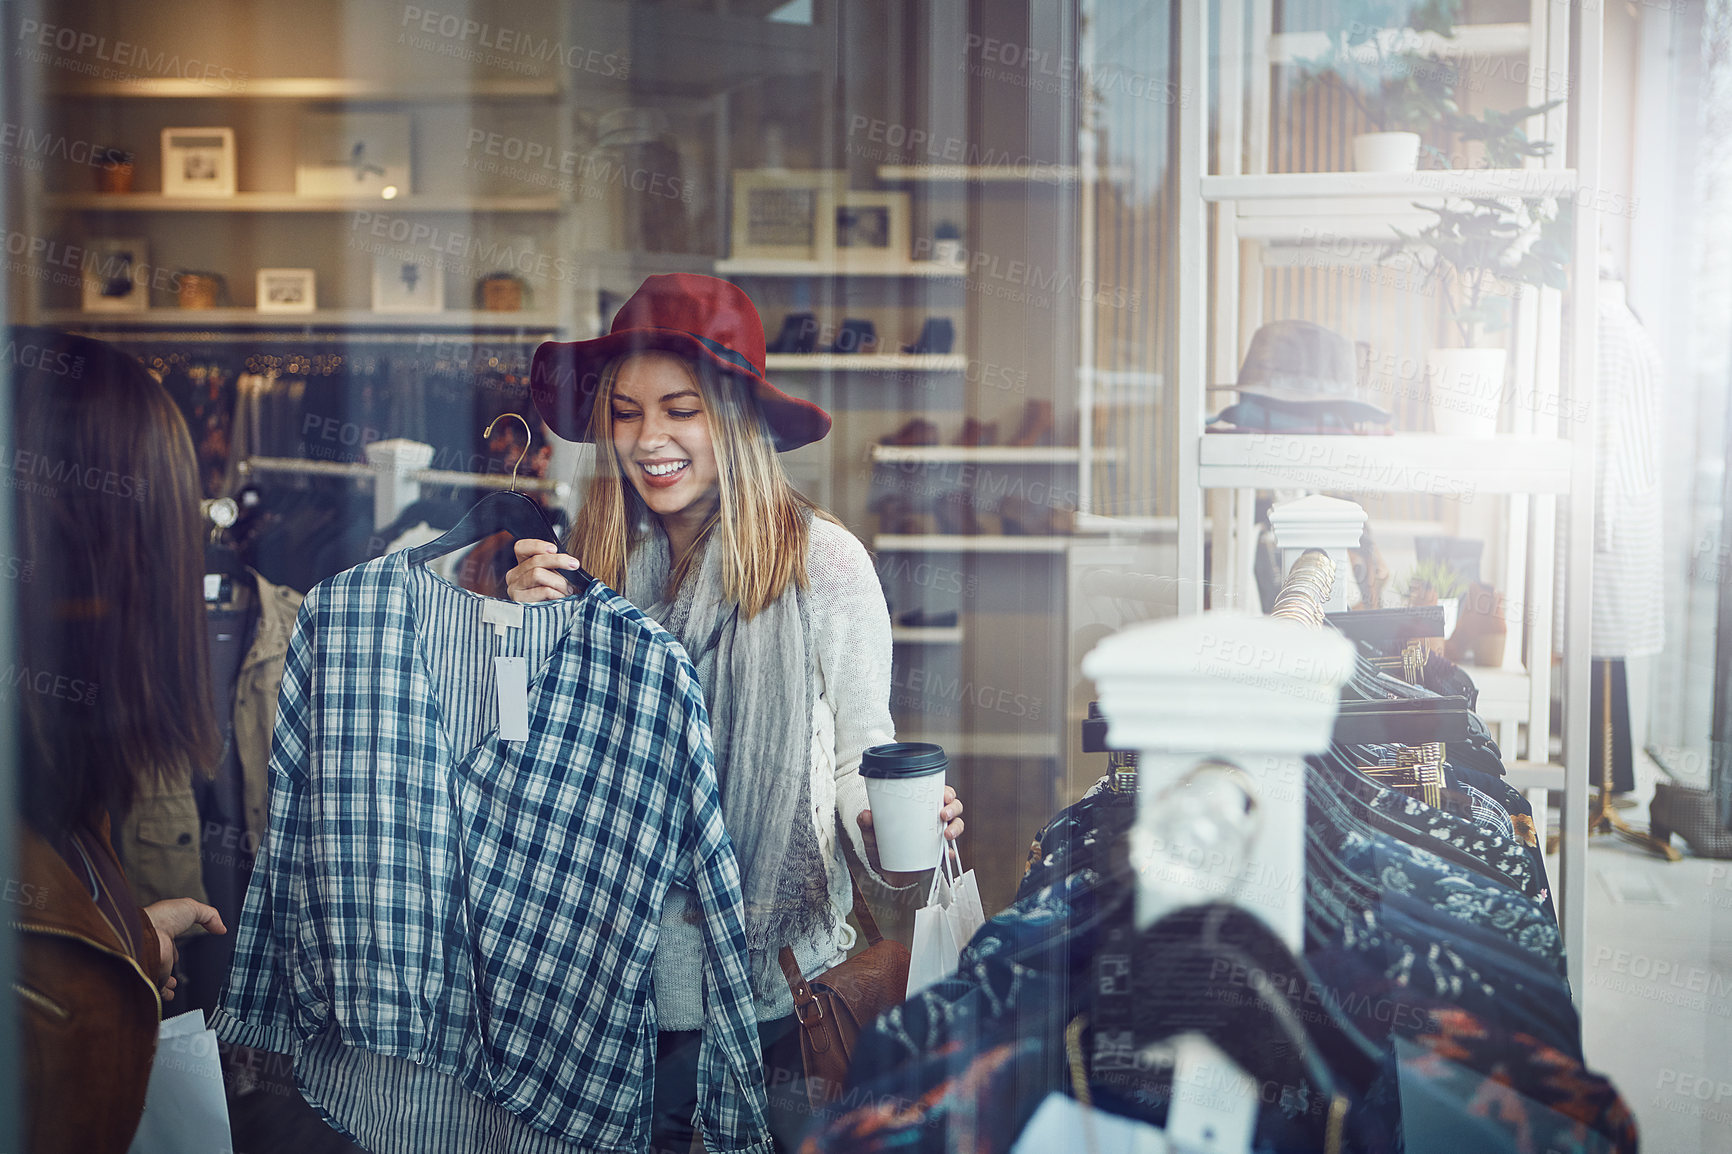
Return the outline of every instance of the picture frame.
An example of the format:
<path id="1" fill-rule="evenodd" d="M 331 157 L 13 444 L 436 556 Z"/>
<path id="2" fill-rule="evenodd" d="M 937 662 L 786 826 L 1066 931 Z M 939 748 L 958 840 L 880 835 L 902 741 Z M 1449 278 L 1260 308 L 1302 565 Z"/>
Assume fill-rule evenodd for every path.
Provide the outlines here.
<path id="1" fill-rule="evenodd" d="M 83 265 L 81 307 L 88 312 L 139 312 L 148 309 L 151 278 L 147 241 L 142 238 L 95 238 L 86 242 Z"/>
<path id="2" fill-rule="evenodd" d="M 302 197 L 391 199 L 411 193 L 411 117 L 400 113 L 305 112 L 300 120 L 296 170 L 296 193 Z"/>
<path id="3" fill-rule="evenodd" d="M 374 257 L 372 288 L 372 311 L 379 313 L 436 313 L 444 310 L 444 273 L 431 258 L 411 259 L 379 254 Z"/>
<path id="4" fill-rule="evenodd" d="M 835 259 L 840 263 L 859 264 L 903 264 L 911 260 L 910 198 L 908 193 L 897 191 L 846 190 L 833 209 L 833 242 Z"/>
<path id="5" fill-rule="evenodd" d="M 840 170 L 807 170 L 765 169 L 735 171 L 732 175 L 731 254 L 734 259 L 755 259 L 820 261 L 829 259 L 833 251 L 833 218 L 837 202 L 846 187 L 847 173 Z"/>
<path id="6" fill-rule="evenodd" d="M 309 268 L 259 268 L 256 274 L 256 309 L 262 313 L 310 313 L 316 309 L 316 272 Z"/>
<path id="7" fill-rule="evenodd" d="M 162 160 L 162 192 L 164 196 L 199 197 L 231 197 L 236 195 L 236 143 L 234 129 L 226 127 L 172 127 L 161 130 Z"/>

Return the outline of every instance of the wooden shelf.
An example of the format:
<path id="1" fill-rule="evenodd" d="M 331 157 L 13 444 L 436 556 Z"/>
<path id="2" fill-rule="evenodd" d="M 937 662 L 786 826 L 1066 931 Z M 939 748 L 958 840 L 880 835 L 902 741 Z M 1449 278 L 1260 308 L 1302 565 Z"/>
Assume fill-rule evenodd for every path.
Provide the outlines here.
<path id="1" fill-rule="evenodd" d="M 1077 539 L 1068 536 L 964 535 L 930 534 L 879 534 L 874 537 L 874 550 L 881 552 L 960 552 L 1014 554 L 1061 554 Z"/>
<path id="2" fill-rule="evenodd" d="M 69 211 L 164 213 L 341 213 L 364 211 L 391 213 L 532 213 L 551 214 L 561 212 L 564 203 L 553 195 L 472 197 L 460 196 L 403 196 L 395 198 L 334 198 L 301 196 L 291 192 L 242 192 L 226 197 L 165 196 L 159 193 L 58 193 L 47 196 L 48 208 Z"/>
<path id="3" fill-rule="evenodd" d="M 1202 199 L 1212 202 L 1256 200 L 1296 200 L 1386 198 L 1410 201 L 1416 198 L 1510 197 L 1514 196 L 1537 197 L 1571 195 L 1577 188 L 1577 175 L 1573 169 L 1525 169 L 1432 170 L 1409 173 L 1341 172 L 1264 174 L 1202 177 L 1200 182 Z M 1342 216 L 1357 210 L 1359 206 L 1333 206 Z"/>
<path id="4" fill-rule="evenodd" d="M 875 462 L 894 463 L 964 462 L 987 464 L 1073 464 L 1080 461 L 1080 448 L 1061 446 L 1018 447 L 1014 446 L 909 446 L 873 445 L 870 458 Z M 1118 450 L 1097 448 L 1092 455 L 1098 462 L 1118 459 Z"/>
<path id="5" fill-rule="evenodd" d="M 1024 164 L 1004 165 L 919 164 L 911 165 L 881 165 L 877 171 L 879 181 L 901 183 L 1001 183 L 1024 184 L 1075 184 L 1081 179 L 1081 170 L 1078 166 L 1039 162 Z"/>
<path id="6" fill-rule="evenodd" d="M 1432 33 L 1418 33 L 1408 28 L 1379 30 L 1383 52 L 1407 52 L 1450 59 L 1468 56 L 1493 57 L 1524 55 L 1529 52 L 1533 37 L 1528 23 L 1503 23 L 1499 24 L 1455 25 L 1453 38 L 1445 38 Z M 1329 33 L 1320 31 L 1273 34 L 1268 39 L 1268 63 L 1273 64 L 1291 64 L 1324 56 L 1330 49 Z M 1366 50 L 1368 57 L 1372 51 L 1368 43 Z"/>
<path id="7" fill-rule="evenodd" d="M 961 625 L 950 627 L 917 627 L 894 625 L 891 630 L 893 643 L 922 644 L 960 644 L 963 640 L 963 629 Z"/>
<path id="8" fill-rule="evenodd" d="M 1251 433 L 1210 433 L 1201 435 L 1198 453 L 1200 482 L 1203 488 L 1297 488 L 1340 493 L 1368 492 L 1421 493 L 1470 501 L 1479 493 L 1566 495 L 1570 489 L 1573 445 L 1568 441 L 1524 436 L 1503 436 L 1481 439 L 1414 433 L 1381 436 Z"/>
<path id="9" fill-rule="evenodd" d="M 927 742 L 939 745 L 951 756 L 1024 757 L 1055 758 L 1060 755 L 1057 736 L 1046 733 L 974 733 L 905 731 L 899 726 L 896 736 L 897 742 Z"/>
<path id="10" fill-rule="evenodd" d="M 440 101 L 461 102 L 488 99 L 555 99 L 562 92 L 556 79 L 513 78 L 427 83 L 403 83 L 344 77 L 248 77 L 231 87 L 216 81 L 192 80 L 175 77 L 146 77 L 121 79 L 97 79 L 58 87 L 50 94 L 53 99 L 121 98 L 126 99 L 195 99 L 416 102 Z"/>
<path id="11" fill-rule="evenodd" d="M 135 312 L 88 311 L 72 309 L 43 311 L 39 323 L 82 329 L 182 329 L 247 328 L 293 329 L 314 328 L 341 329 L 383 328 L 397 330 L 533 330 L 553 332 L 559 328 L 557 317 L 549 312 L 506 313 L 475 310 L 446 310 L 438 313 L 392 314 L 360 309 L 321 309 L 306 313 L 262 313 L 250 308 L 219 308 L 198 310 L 152 309 Z"/>
<path id="12" fill-rule="evenodd" d="M 715 267 L 717 275 L 739 275 L 773 277 L 891 277 L 949 279 L 962 279 L 966 272 L 965 267 L 932 261 L 910 261 L 898 263 L 848 263 L 793 260 L 733 259 L 717 260 Z"/>
<path id="13" fill-rule="evenodd" d="M 965 354 L 792 354 L 772 353 L 766 355 L 766 368 L 785 371 L 940 372 L 964 371 L 968 366 Z"/>

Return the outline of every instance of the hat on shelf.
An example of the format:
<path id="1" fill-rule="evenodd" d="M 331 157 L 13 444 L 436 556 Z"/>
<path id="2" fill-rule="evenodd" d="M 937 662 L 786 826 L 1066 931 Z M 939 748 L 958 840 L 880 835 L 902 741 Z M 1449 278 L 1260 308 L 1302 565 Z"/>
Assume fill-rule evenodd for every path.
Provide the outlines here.
<path id="1" fill-rule="evenodd" d="M 1235 409 L 1243 416 L 1283 413 L 1324 424 L 1390 421 L 1392 413 L 1369 400 L 1370 392 L 1359 384 L 1354 346 L 1347 338 L 1323 326 L 1301 320 L 1282 320 L 1261 325 L 1254 334 L 1235 383 L 1216 388 L 1238 390 L 1246 402 L 1226 409 L 1217 419 L 1232 420 Z"/>
<path id="2" fill-rule="evenodd" d="M 761 318 L 749 297 L 735 285 L 717 278 L 683 273 L 651 276 L 621 307 L 606 335 L 586 341 L 541 343 L 533 356 L 530 391 L 540 415 L 554 432 L 571 441 L 590 441 L 589 421 L 605 365 L 620 354 L 643 351 L 666 351 L 709 364 L 750 390 L 770 430 L 776 448 L 782 452 L 823 439 L 831 427 L 831 417 L 818 406 L 779 391 L 765 378 L 765 341 Z"/>

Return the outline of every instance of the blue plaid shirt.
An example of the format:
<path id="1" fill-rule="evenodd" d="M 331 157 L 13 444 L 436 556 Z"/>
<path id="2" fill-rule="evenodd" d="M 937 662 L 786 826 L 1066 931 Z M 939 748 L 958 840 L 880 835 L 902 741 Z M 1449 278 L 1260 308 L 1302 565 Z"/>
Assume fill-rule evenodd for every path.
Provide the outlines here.
<path id="1" fill-rule="evenodd" d="M 569 612 L 569 627 L 529 686 L 530 740 L 508 743 L 490 735 L 469 752 L 451 748 L 417 630 L 406 556 L 397 552 L 340 574 L 312 589 L 299 613 L 287 657 L 271 760 L 270 830 L 247 893 L 228 987 L 212 1023 L 226 1041 L 297 1055 L 303 1040 L 335 1027 L 346 1044 L 436 1069 L 543 1130 L 590 1150 L 638 1151 L 648 1145 L 657 1029 L 651 979 L 661 908 L 671 884 L 695 889 L 704 915 L 706 1019 L 700 1061 L 698 1122 L 712 1151 L 769 1151 L 761 1055 L 750 986 L 737 864 L 722 822 L 707 715 L 695 671 L 673 637 L 599 582 L 587 595 L 525 610 Z"/>

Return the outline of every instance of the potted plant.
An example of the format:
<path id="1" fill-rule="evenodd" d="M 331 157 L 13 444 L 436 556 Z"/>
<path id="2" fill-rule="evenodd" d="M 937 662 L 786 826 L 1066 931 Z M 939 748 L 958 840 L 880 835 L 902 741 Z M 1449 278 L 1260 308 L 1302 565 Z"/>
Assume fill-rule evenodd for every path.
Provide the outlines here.
<path id="1" fill-rule="evenodd" d="M 1395 230 L 1399 238 L 1384 251 L 1385 260 L 1401 255 L 1412 260 L 1422 287 L 1442 295 L 1459 343 L 1455 348 L 1436 348 L 1427 356 L 1427 374 L 1436 432 L 1481 438 L 1497 433 L 1507 349 L 1483 345 L 1486 334 L 1507 329 L 1513 290 L 1523 284 L 1561 289 L 1566 286 L 1570 223 L 1567 202 L 1562 210 L 1553 198 L 1513 198 L 1454 199 L 1438 206 L 1414 204 L 1438 219 L 1415 234 Z"/>
<path id="2" fill-rule="evenodd" d="M 1451 130 L 1465 141 L 1480 141 L 1484 147 L 1480 166 L 1490 169 L 1510 169 L 1522 167 L 1527 158 L 1542 158 L 1550 155 L 1553 145 L 1549 140 L 1529 140 L 1524 125 L 1530 118 L 1542 115 L 1566 102 L 1562 99 L 1556 99 L 1540 105 L 1505 111 L 1488 110 L 1478 117 L 1456 115 L 1451 125 Z"/>
<path id="3" fill-rule="evenodd" d="M 96 180 L 98 191 L 106 193 L 123 193 L 132 191 L 134 171 L 134 157 L 131 152 L 121 148 L 111 146 L 98 148 L 93 153 L 91 162 L 96 171 Z"/>
<path id="4" fill-rule="evenodd" d="M 1411 172 L 1417 168 L 1422 132 L 1462 117 L 1455 103 L 1456 67 L 1438 56 L 1419 51 L 1423 33 L 1452 39 L 1460 0 L 1422 0 L 1416 5 L 1409 0 L 1347 0 L 1340 6 L 1338 26 L 1328 33 L 1329 50 L 1322 56 L 1299 62 L 1308 84 L 1334 77 L 1373 128 L 1353 138 L 1355 170 Z"/>
<path id="5" fill-rule="evenodd" d="M 1439 561 L 1427 560 L 1418 562 L 1403 584 L 1407 606 L 1414 607 L 1436 604 L 1444 611 L 1443 635 L 1446 639 L 1454 630 L 1459 614 L 1461 596 L 1466 590 L 1466 582 L 1456 570 Z"/>

